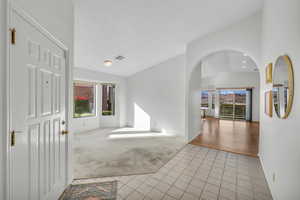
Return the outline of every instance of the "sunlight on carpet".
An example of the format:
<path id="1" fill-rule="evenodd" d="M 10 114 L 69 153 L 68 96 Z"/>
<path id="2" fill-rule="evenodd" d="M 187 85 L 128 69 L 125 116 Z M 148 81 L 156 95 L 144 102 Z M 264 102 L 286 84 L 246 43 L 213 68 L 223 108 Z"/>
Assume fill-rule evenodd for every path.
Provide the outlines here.
<path id="1" fill-rule="evenodd" d="M 173 136 L 163 133 L 131 131 L 114 131 L 111 129 L 102 130 L 101 129 L 75 135 L 74 154 L 74 173 L 76 179 L 85 178 L 91 178 L 113 176 L 118 176 L 139 174 L 154 173 L 171 159 L 185 144 L 182 138 Z"/>

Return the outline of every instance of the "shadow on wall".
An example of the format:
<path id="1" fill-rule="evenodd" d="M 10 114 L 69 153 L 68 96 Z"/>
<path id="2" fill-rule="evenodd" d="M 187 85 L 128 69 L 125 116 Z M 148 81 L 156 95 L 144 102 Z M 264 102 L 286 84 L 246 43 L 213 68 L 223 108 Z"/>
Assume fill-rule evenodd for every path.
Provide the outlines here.
<path id="1" fill-rule="evenodd" d="M 151 128 L 151 119 L 150 115 L 146 112 L 136 103 L 134 103 L 134 122 L 133 127 L 122 128 L 116 129 L 111 131 L 111 134 L 109 134 L 108 139 L 113 140 L 125 139 L 130 138 L 147 138 L 166 137 L 174 137 L 174 135 L 170 134 L 164 129 L 162 129 L 158 131 L 153 131 Z"/>
<path id="2" fill-rule="evenodd" d="M 150 124 L 151 126 L 151 119 L 150 115 L 143 110 L 138 104 L 134 103 L 134 127 L 135 129 L 144 130 L 149 130 L 151 129 Z"/>
<path id="3" fill-rule="evenodd" d="M 164 129 L 166 128 L 161 128 L 157 129 L 153 128 L 155 126 L 155 122 L 151 117 L 141 106 L 136 103 L 134 103 L 134 114 L 133 119 L 134 125 L 133 123 L 133 128 L 128 129 L 130 131 L 135 130 L 135 131 L 144 132 L 150 132 L 148 131 L 154 132 L 166 134 L 168 135 L 167 132 L 169 132 Z M 122 131 L 126 131 L 127 129 L 122 130 Z"/>

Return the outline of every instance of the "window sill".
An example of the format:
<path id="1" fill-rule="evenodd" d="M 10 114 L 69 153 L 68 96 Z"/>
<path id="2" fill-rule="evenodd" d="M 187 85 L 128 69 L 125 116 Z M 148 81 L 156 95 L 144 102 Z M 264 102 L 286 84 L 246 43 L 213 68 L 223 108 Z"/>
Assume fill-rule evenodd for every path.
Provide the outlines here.
<path id="1" fill-rule="evenodd" d="M 73 117 L 73 119 L 88 119 L 97 118 L 97 115 L 92 115 L 94 116 L 89 116 L 77 117 Z"/>

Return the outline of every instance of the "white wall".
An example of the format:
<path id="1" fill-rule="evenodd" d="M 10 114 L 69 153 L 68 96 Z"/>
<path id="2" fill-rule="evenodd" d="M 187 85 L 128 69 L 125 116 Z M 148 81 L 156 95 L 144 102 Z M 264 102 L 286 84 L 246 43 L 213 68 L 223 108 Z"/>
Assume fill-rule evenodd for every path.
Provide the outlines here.
<path id="1" fill-rule="evenodd" d="M 0 86 L 0 94 L 4 94 L 5 86 L 5 76 L 6 56 L 6 37 L 5 32 L 6 34 L 6 3 L 4 0 L 0 0 Z M 5 145 L 4 141 L 5 137 L 5 133 L 4 120 L 3 122 L 5 109 L 4 102 L 4 98 L 3 100 L 4 95 L 1 95 L 0 102 L 0 147 L 1 151 L 0 156 L 0 199 L 5 199 L 4 194 L 4 184 L 5 180 L 4 167 L 4 161 L 5 151 L 3 151 L 3 149 Z"/>
<path id="2" fill-rule="evenodd" d="M 216 72 L 216 76 L 203 78 L 202 77 L 201 88 L 206 89 L 227 88 L 233 88 L 250 87 L 254 87 L 252 91 L 253 91 L 252 96 L 252 120 L 255 121 L 259 121 L 259 117 L 260 113 L 259 114 L 260 100 L 260 82 L 259 73 L 257 72 Z"/>
<path id="3" fill-rule="evenodd" d="M 270 62 L 274 63 L 278 56 L 285 54 L 289 55 L 292 60 L 294 66 L 295 86 L 295 92 L 293 108 L 289 117 L 286 120 L 278 119 L 276 115 L 271 118 L 264 115 L 262 105 L 261 110 L 260 158 L 263 164 L 265 173 L 275 200 L 296 200 L 300 199 L 300 183 L 299 179 L 300 175 L 300 136 L 299 132 L 300 128 L 300 73 L 300 11 L 300 0 L 265 0 L 263 12 L 263 28 L 262 43 L 263 41 L 262 55 L 261 76 L 264 77 L 264 67 Z M 263 92 L 271 87 L 271 85 L 266 85 L 264 78 L 261 81 L 261 99 L 263 102 Z M 273 173 L 275 173 L 275 182 L 273 182 Z"/>
<path id="4" fill-rule="evenodd" d="M 188 107 L 186 111 L 187 112 L 189 113 L 188 130 L 187 141 L 191 141 L 193 139 L 198 135 L 201 133 L 201 121 L 202 123 L 200 107 L 201 107 L 201 74 L 202 70 L 201 68 L 202 64 L 201 61 L 198 65 L 192 72 L 190 81 L 186 84 L 188 84 L 188 91 L 187 95 L 188 99 L 187 104 L 188 102 Z"/>
<path id="5" fill-rule="evenodd" d="M 46 1 L 36 0 L 10 0 L 17 5 L 22 8 L 33 17 L 51 33 L 60 40 L 67 46 L 72 50 L 73 46 L 73 23 L 74 19 L 73 14 L 73 0 L 50 0 Z"/>
<path id="6" fill-rule="evenodd" d="M 138 105 L 142 109 L 151 117 L 151 129 L 160 131 L 165 130 L 166 132 L 179 135 L 184 136 L 184 94 L 185 96 L 184 87 L 184 66 L 185 59 L 183 55 L 181 55 L 154 66 L 153 67 L 128 77 L 128 101 L 127 103 L 128 107 L 127 114 L 128 125 L 134 126 L 134 119 L 135 115 L 134 108 L 134 104 Z"/>
<path id="7" fill-rule="evenodd" d="M 187 83 L 193 81 L 191 76 L 194 69 L 199 66 L 200 60 L 212 53 L 221 51 L 226 50 L 232 50 L 247 53 L 258 65 L 260 64 L 261 44 L 261 13 L 257 13 L 256 15 L 248 17 L 240 22 L 228 27 L 224 29 L 193 41 L 188 44 L 186 48 L 186 79 Z M 188 98 L 190 97 L 189 90 L 189 84 L 186 84 L 186 108 L 185 121 L 188 122 L 192 120 L 193 114 L 189 111 L 198 109 L 196 103 L 193 109 L 189 108 L 189 104 L 190 100 Z M 195 131 L 192 127 L 201 127 L 200 120 L 194 120 L 194 124 L 189 124 L 186 128 L 186 133 L 189 140 L 193 139 L 193 136 L 195 136 Z"/>
<path id="8" fill-rule="evenodd" d="M 75 68 L 74 71 L 74 80 L 79 80 L 95 82 L 100 83 L 112 83 L 116 84 L 116 89 L 115 116 L 102 116 L 101 112 L 102 94 L 100 85 L 97 88 L 97 106 L 96 104 L 97 112 L 97 117 L 77 118 L 72 118 L 73 130 L 76 133 L 96 129 L 102 127 L 122 127 L 126 125 L 126 82 L 125 78 L 109 74 L 98 72 L 83 69 Z"/>
<path id="9" fill-rule="evenodd" d="M 226 50 L 232 50 L 246 53 L 258 64 L 260 63 L 261 37 L 261 13 L 258 13 L 240 22 L 217 32 L 193 41 L 188 44 L 186 48 L 186 54 L 175 59 L 170 59 L 147 70 L 138 73 L 128 78 L 128 125 L 134 125 L 134 103 L 139 104 L 142 109 L 151 116 L 151 128 L 159 130 L 168 127 L 168 131 L 178 132 L 184 125 L 184 131 L 186 139 L 191 140 L 201 132 L 200 108 L 201 73 L 200 60 L 211 53 Z M 170 111 L 174 112 L 181 113 L 180 117 L 184 117 L 183 122 L 175 115 L 170 113 Z M 185 97 L 179 102 L 174 102 L 179 95 Z M 166 95 L 162 85 L 167 85 L 168 90 Z M 181 82 L 184 88 L 180 90 L 176 87 L 181 86 Z M 184 109 L 179 105 L 184 104 Z M 255 114 L 257 119 L 257 108 Z"/>

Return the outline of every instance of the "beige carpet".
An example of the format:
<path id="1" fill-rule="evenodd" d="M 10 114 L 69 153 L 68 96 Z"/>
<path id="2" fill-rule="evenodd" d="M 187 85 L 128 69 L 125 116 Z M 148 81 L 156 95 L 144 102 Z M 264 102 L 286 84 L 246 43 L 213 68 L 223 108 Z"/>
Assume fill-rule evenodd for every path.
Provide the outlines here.
<path id="1" fill-rule="evenodd" d="M 74 173 L 75 179 L 103 177 L 110 176 L 117 176 L 138 174 L 153 173 L 155 172 L 172 158 L 185 144 L 182 138 L 177 137 L 166 134 L 154 132 L 140 131 L 128 128 L 124 128 L 122 129 L 101 129 L 83 133 L 75 134 L 74 151 Z"/>

